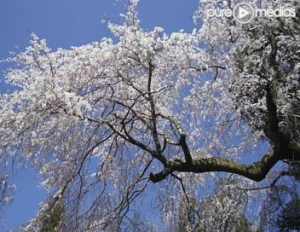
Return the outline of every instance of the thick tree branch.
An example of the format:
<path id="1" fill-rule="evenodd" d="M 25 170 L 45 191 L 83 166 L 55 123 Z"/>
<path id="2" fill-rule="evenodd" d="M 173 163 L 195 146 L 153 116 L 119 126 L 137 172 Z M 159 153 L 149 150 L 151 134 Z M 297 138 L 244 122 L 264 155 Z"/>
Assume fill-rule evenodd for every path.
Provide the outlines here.
<path id="1" fill-rule="evenodd" d="M 226 172 L 240 175 L 252 180 L 257 181 L 263 180 L 272 167 L 281 159 L 280 151 L 273 151 L 271 150 L 258 162 L 248 165 L 239 163 L 225 159 L 221 158 L 206 158 L 194 160 L 190 163 L 185 163 L 177 160 L 169 163 L 168 167 L 161 172 L 156 174 L 151 174 L 150 178 L 153 183 L 161 181 L 167 177 L 171 173 L 176 171 L 181 172 L 203 173 L 219 171 L 220 172 Z"/>
<path id="2" fill-rule="evenodd" d="M 148 83 L 148 88 L 147 86 L 148 93 L 148 97 L 150 105 L 151 112 L 152 126 L 152 131 L 151 129 L 152 134 L 156 147 L 156 149 L 158 153 L 159 156 L 161 152 L 161 145 L 159 141 L 157 129 L 157 125 L 156 118 L 157 117 L 156 113 L 155 104 L 152 93 L 151 92 L 151 88 L 152 78 L 154 67 L 150 59 L 149 64 Z"/>
<path id="3" fill-rule="evenodd" d="M 191 156 L 189 148 L 186 142 L 186 136 L 183 134 L 182 133 L 179 141 L 179 146 L 180 144 L 184 153 L 186 163 L 190 164 L 191 162 L 192 164 L 192 156 Z"/>
<path id="4" fill-rule="evenodd" d="M 289 139 L 279 130 L 279 121 L 277 113 L 277 108 L 276 103 L 274 99 L 274 94 L 270 85 L 267 85 L 266 90 L 266 97 L 267 113 L 267 117 L 265 120 L 266 125 L 264 129 L 264 131 L 267 137 L 276 145 L 283 143 L 287 143 Z"/>

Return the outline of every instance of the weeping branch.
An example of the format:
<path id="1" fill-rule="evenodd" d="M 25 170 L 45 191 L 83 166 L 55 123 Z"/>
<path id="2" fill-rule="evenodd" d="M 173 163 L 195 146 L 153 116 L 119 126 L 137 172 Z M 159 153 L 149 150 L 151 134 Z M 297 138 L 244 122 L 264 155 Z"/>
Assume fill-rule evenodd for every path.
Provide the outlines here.
<path id="1" fill-rule="evenodd" d="M 300 160 L 300 143 L 293 141 L 285 134 L 280 131 L 278 126 L 279 122 L 277 114 L 277 108 L 272 86 L 269 84 L 266 88 L 266 102 L 267 108 L 264 131 L 271 143 L 272 149 L 265 154 L 259 162 L 255 162 L 249 165 L 239 163 L 226 159 L 213 157 L 211 158 L 202 158 L 193 160 L 184 137 L 180 139 L 179 143 L 182 147 L 185 158 L 185 162 L 179 160 L 169 161 L 163 171 L 155 174 L 151 173 L 150 176 L 150 180 L 155 183 L 163 180 L 170 174 L 174 172 L 190 172 L 195 173 L 218 172 L 225 172 L 240 175 L 257 182 L 263 180 L 276 163 L 281 160 Z"/>

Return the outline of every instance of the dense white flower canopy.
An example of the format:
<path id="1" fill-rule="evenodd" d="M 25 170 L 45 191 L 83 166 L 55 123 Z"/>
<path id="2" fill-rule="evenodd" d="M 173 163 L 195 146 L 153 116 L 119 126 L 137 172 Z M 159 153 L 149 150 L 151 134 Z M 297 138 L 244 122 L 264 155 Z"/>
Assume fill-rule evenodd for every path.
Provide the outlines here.
<path id="1" fill-rule="evenodd" d="M 109 28 L 117 39 L 107 38 L 82 46 L 52 51 L 44 40 L 33 34 L 29 47 L 11 60 L 17 65 L 6 72 L 6 81 L 15 87 L 16 91 L 0 95 L 0 149 L 4 180 L 9 158 L 28 165 L 35 165 L 43 179 L 42 185 L 49 191 L 49 197 L 42 205 L 38 216 L 24 228 L 28 231 L 33 231 L 42 226 L 42 220 L 48 212 L 58 204 L 63 204 L 65 212 L 62 227 L 66 231 L 93 231 L 120 230 L 132 215 L 128 213 L 130 206 L 138 196 L 147 198 L 147 194 L 157 194 L 157 202 L 167 219 L 177 207 L 170 207 L 170 202 L 177 202 L 180 197 L 185 196 L 185 204 L 189 204 L 189 197 L 201 198 L 201 190 L 214 174 L 203 175 L 208 172 L 226 172 L 238 175 L 236 183 L 241 187 L 263 180 L 279 160 L 300 160 L 299 130 L 300 110 L 299 66 L 300 52 L 300 37 L 299 18 L 256 18 L 249 24 L 239 24 L 232 18 L 205 18 L 205 11 L 209 8 L 232 8 L 237 1 L 200 1 L 199 9 L 193 16 L 200 26 L 189 33 L 182 31 L 167 34 L 159 26 L 148 32 L 140 27 L 136 9 L 138 1 L 131 0 L 122 25 L 109 23 Z M 283 6 L 298 9 L 298 1 L 261 1 L 253 1 L 254 5 L 263 8 Z M 261 160 L 251 165 L 238 164 L 244 154 L 251 156 L 258 154 Z M 154 186 L 154 182 L 160 182 L 159 187 Z"/>

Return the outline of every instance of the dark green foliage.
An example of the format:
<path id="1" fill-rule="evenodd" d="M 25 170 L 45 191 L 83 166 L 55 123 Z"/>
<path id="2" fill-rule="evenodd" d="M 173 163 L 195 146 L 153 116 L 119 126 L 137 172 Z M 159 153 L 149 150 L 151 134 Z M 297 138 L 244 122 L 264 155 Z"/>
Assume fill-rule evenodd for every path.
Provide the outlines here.
<path id="1" fill-rule="evenodd" d="M 64 207 L 63 204 L 57 204 L 51 211 L 49 215 L 46 216 L 43 222 L 42 228 L 41 228 L 40 232 L 58 232 L 58 227 L 62 219 L 64 211 Z"/>
<path id="2" fill-rule="evenodd" d="M 300 231 L 300 199 L 294 199 L 290 201 L 279 215 L 276 223 L 280 231 L 284 232 L 293 231 Z"/>

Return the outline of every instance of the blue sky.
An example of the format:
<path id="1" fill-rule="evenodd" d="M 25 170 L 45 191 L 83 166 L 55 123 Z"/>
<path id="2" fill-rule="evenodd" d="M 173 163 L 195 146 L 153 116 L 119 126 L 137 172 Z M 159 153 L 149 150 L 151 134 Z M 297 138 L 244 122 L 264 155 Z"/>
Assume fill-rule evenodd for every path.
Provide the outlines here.
<path id="1" fill-rule="evenodd" d="M 8 57 L 10 51 L 20 52 L 26 47 L 30 38 L 30 33 L 33 32 L 41 38 L 46 38 L 51 48 L 55 49 L 60 47 L 67 48 L 84 44 L 94 41 L 98 41 L 103 37 L 111 36 L 105 25 L 101 23 L 101 20 L 109 20 L 113 22 L 120 22 L 119 14 L 124 13 L 126 0 L 58 0 L 1 0 L 0 5 L 0 59 Z M 156 26 L 164 27 L 166 32 L 176 31 L 182 29 L 189 31 L 195 26 L 192 21 L 192 14 L 198 5 L 198 1 L 174 0 L 141 0 L 139 7 L 139 17 L 144 28 L 149 30 Z M 33 170 L 26 171 L 16 169 L 13 176 L 13 180 L 17 186 L 16 197 L 14 203 L 5 209 L 3 217 L 6 221 L 6 228 L 15 227 L 20 225 L 35 216 L 38 204 L 43 198 L 45 193 L 42 189 L 37 187 L 38 184 L 37 179 Z M 3 82 L 3 71 L 10 65 L 0 63 L 0 92 L 4 92 L 10 88 Z"/>

